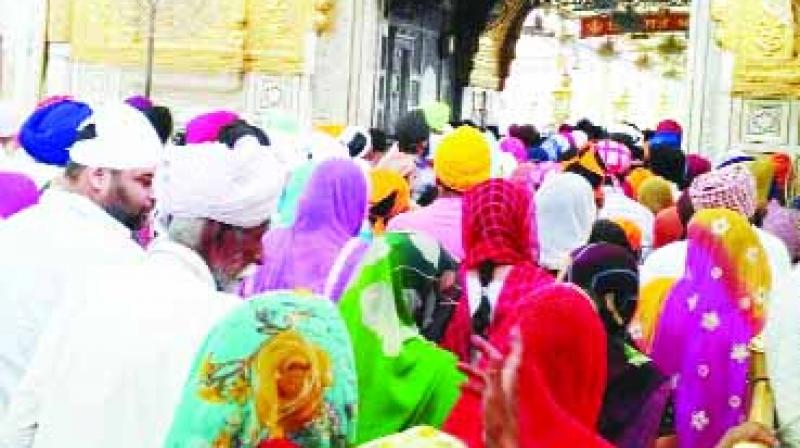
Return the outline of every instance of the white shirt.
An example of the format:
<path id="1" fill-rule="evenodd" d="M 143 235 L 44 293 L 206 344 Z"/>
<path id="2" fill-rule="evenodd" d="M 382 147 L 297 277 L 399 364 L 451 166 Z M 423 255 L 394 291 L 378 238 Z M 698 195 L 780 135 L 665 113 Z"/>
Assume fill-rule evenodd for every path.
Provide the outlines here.
<path id="1" fill-rule="evenodd" d="M 687 252 L 687 241 L 678 241 L 669 244 L 651 253 L 640 268 L 640 281 L 643 286 L 658 278 L 670 278 L 677 279 L 682 278 L 685 271 Z M 792 266 L 788 250 L 781 240 L 769 233 L 757 227 L 753 227 L 766 253 L 770 266 L 773 284 L 777 284 L 778 280 L 787 277 L 791 272 Z"/>
<path id="2" fill-rule="evenodd" d="M 493 278 L 487 288 L 487 297 L 489 300 L 491 308 L 490 318 L 493 318 L 497 303 L 506 279 L 513 266 L 498 266 L 495 270 Z M 467 296 L 471 317 L 475 314 L 480 306 L 481 296 L 481 285 L 477 271 L 469 271 L 467 274 Z"/>
<path id="3" fill-rule="evenodd" d="M 62 304 L 67 296 L 75 295 L 76 280 L 83 272 L 97 267 L 141 260 L 145 252 L 131 239 L 131 232 L 99 207 L 83 196 L 58 190 L 50 190 L 43 195 L 39 204 L 23 211 L 4 221 L 0 227 L 0 418 L 2 418 L 10 396 L 24 372 L 35 350 L 39 336 L 47 323 L 52 311 Z"/>
<path id="4" fill-rule="evenodd" d="M 15 396 L 5 422 L 0 422 L 0 446 L 27 447 L 61 447 L 65 445 L 85 448 L 118 447 L 156 447 L 162 445 L 181 397 L 196 353 L 211 327 L 242 301 L 236 297 L 218 292 L 208 267 L 196 253 L 180 245 L 163 239 L 153 243 L 145 263 L 99 271 L 104 280 L 92 283 L 82 304 L 57 317 L 45 336 L 19 391 Z"/>
<path id="5" fill-rule="evenodd" d="M 779 280 L 775 287 L 768 310 L 765 334 L 766 338 L 768 373 L 775 394 L 777 413 L 781 423 L 781 439 L 786 447 L 800 447 L 800 288 L 800 268 L 796 268 L 792 274 Z"/>

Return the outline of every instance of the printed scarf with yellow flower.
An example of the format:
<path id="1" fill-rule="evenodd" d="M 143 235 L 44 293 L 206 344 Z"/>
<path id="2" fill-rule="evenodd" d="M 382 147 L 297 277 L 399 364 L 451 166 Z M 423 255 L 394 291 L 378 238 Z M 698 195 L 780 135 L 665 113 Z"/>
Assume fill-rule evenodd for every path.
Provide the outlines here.
<path id="1" fill-rule="evenodd" d="M 420 425 L 441 426 L 450 413 L 460 394 L 459 387 L 465 378 L 458 370 L 455 356 L 421 336 L 415 315 L 424 321 L 436 319 L 427 312 L 419 314 L 414 310 L 435 308 L 444 303 L 454 308 L 454 299 L 461 295 L 456 282 L 456 266 L 438 242 L 429 237 L 413 233 L 389 233 L 375 239 L 363 260 L 361 269 L 340 302 L 339 307 L 352 339 L 356 358 L 359 395 L 365 398 L 359 402 L 358 442 L 363 443 Z"/>
<path id="2" fill-rule="evenodd" d="M 253 298 L 230 314 L 211 331 L 197 356 L 165 445 L 170 448 L 204 446 L 216 448 L 324 447 L 347 447 L 354 441 L 357 397 L 355 370 L 351 343 L 345 327 L 334 306 L 326 299 L 302 293 L 276 292 Z"/>

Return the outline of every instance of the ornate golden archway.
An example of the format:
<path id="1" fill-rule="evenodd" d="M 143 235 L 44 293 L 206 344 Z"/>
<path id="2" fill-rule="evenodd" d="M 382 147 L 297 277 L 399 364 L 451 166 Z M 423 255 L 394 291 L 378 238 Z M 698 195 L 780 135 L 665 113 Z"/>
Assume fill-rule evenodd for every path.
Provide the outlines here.
<path id="1" fill-rule="evenodd" d="M 525 20 L 529 12 L 540 2 L 528 0 L 503 0 L 495 7 L 497 12 L 487 25 L 478 42 L 478 49 L 473 60 L 473 66 L 469 82 L 471 86 L 498 91 L 503 89 L 504 83 L 508 75 L 511 62 L 514 58 L 515 47 Z"/>

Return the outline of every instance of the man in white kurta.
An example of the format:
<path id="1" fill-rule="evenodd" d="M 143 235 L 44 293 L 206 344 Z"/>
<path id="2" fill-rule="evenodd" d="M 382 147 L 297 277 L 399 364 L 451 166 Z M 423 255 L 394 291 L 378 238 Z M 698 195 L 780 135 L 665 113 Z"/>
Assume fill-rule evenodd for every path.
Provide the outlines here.
<path id="1" fill-rule="evenodd" d="M 71 142 L 72 176 L 46 192 L 38 204 L 4 221 L 0 229 L 0 419 L 4 414 L 10 398 L 36 349 L 39 336 L 46 325 L 52 312 L 74 293 L 75 281 L 84 272 L 94 267 L 134 262 L 143 258 L 145 253 L 131 239 L 132 229 L 123 225 L 122 220 L 133 222 L 147 213 L 152 206 L 152 190 L 149 186 L 132 180 L 133 173 L 145 183 L 151 176 L 163 149 L 153 128 L 141 113 L 126 105 L 112 105 L 97 111 L 84 124 L 93 126 L 94 131 L 83 140 Z M 121 187 L 122 177 L 131 183 Z"/>
<path id="2" fill-rule="evenodd" d="M 160 447 L 182 393 L 196 350 L 201 346 L 208 330 L 230 310 L 242 303 L 240 298 L 220 293 L 245 265 L 259 260 L 261 235 L 281 193 L 286 173 L 267 148 L 247 147 L 232 150 L 213 144 L 187 148 L 171 148 L 156 184 L 159 209 L 168 220 L 167 234 L 154 242 L 143 262 L 97 272 L 100 279 L 89 281 L 77 306 L 55 317 L 4 421 L 0 421 L 0 446 L 27 447 Z"/>

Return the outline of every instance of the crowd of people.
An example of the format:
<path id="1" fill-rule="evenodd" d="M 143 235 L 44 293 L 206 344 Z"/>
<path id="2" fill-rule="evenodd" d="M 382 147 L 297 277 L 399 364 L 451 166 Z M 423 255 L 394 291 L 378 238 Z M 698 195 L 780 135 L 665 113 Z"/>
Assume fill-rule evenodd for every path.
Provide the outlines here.
<path id="1" fill-rule="evenodd" d="M 449 107 L 438 103 L 406 114 L 389 135 L 378 129 L 328 127 L 302 132 L 258 127 L 232 111 L 204 112 L 176 130 L 170 110 L 140 96 L 95 107 L 68 96 L 47 98 L 20 124 L 0 115 L 0 447 L 374 447 L 512 447 L 731 448 L 740 443 L 800 447 L 800 270 L 800 202 L 794 200 L 792 158 L 782 153 L 754 155 L 731 150 L 714 162 L 684 149 L 682 126 L 667 119 L 650 131 L 625 122 L 602 127 L 585 119 L 546 135 L 529 124 L 503 130 L 452 121 Z"/>

